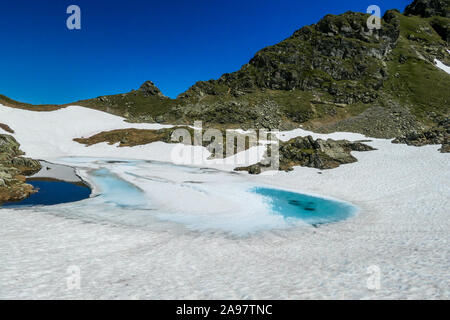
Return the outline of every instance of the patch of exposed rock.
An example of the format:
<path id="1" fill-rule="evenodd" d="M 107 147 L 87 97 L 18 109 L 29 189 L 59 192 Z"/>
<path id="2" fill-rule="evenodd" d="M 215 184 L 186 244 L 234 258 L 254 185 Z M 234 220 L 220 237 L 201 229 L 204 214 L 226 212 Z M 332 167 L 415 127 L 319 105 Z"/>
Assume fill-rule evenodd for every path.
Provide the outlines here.
<path id="1" fill-rule="evenodd" d="M 136 91 L 144 95 L 145 96 L 157 96 L 162 98 L 166 98 L 166 96 L 164 96 L 158 87 L 151 81 L 147 81 Z"/>
<path id="2" fill-rule="evenodd" d="M 405 10 L 405 14 L 414 15 L 418 15 L 425 18 L 435 16 L 440 16 L 450 18 L 450 0 L 415 0 L 412 4 L 408 5 Z"/>
<path id="3" fill-rule="evenodd" d="M 14 134 L 14 130 L 9 127 L 8 125 L 1 123 L 0 124 L 0 129 L 1 129 L 9 133 L 10 133 Z"/>
<path id="4" fill-rule="evenodd" d="M 31 185 L 26 184 L 26 176 L 31 175 L 39 171 L 41 168 L 39 161 L 34 160 L 22 157 L 23 153 L 20 149 L 20 144 L 12 136 L 8 135 L 0 134 L 0 203 L 10 201 L 19 201 L 24 199 L 35 191 Z"/>
<path id="5" fill-rule="evenodd" d="M 367 15 L 359 13 L 348 12 L 339 16 L 327 15 L 317 24 L 304 27 L 297 31 L 289 38 L 276 45 L 262 49 L 239 71 L 229 74 L 224 74 L 220 79 L 216 80 L 198 82 L 180 97 L 202 97 L 206 95 L 220 95 L 228 92 L 236 97 L 259 89 L 286 90 L 298 89 L 303 90 L 321 89 L 331 94 L 337 103 L 351 104 L 359 101 L 369 103 L 377 99 L 379 90 L 388 74 L 386 67 L 382 61 L 394 47 L 399 35 L 398 26 L 387 21 L 383 22 L 382 29 L 373 32 L 367 28 Z"/>
<path id="6" fill-rule="evenodd" d="M 389 106 L 384 107 L 378 106 L 374 106 L 369 108 L 360 114 L 356 116 L 342 120 L 338 122 L 320 127 L 321 128 L 310 128 L 316 131 L 325 133 L 338 132 L 356 132 L 368 136 L 376 138 L 391 139 L 412 131 L 419 131 L 423 129 L 421 125 L 416 118 L 407 108 L 403 107 L 392 101 Z"/>
<path id="7" fill-rule="evenodd" d="M 281 128 L 283 123 L 282 119 L 283 115 L 281 111 L 281 107 L 275 102 L 269 99 L 264 99 L 260 101 L 240 101 L 236 99 L 231 101 L 203 102 L 202 101 L 174 108 L 174 112 L 178 115 L 179 118 L 200 120 L 206 123 L 212 123 L 220 125 L 233 124 L 240 124 L 241 129 L 254 128 L 266 128 L 270 129 L 277 128 Z"/>
<path id="8" fill-rule="evenodd" d="M 432 128 L 428 130 L 420 131 L 416 131 L 410 132 L 395 139 L 392 143 L 401 143 L 406 144 L 411 146 L 415 146 L 419 147 L 431 144 L 441 144 L 442 146 L 440 150 L 443 153 L 450 153 L 450 118 L 447 118 L 439 122 L 438 126 Z"/>
<path id="9" fill-rule="evenodd" d="M 106 142 L 111 145 L 118 144 L 118 147 L 132 147 L 145 145 L 157 142 L 162 142 L 171 144 L 182 143 L 188 145 L 194 145 L 194 134 L 199 134 L 203 137 L 207 136 L 207 129 L 195 130 L 192 127 L 175 127 L 156 130 L 140 129 L 131 128 L 127 129 L 120 129 L 109 131 L 104 131 L 87 138 L 76 138 L 72 140 L 88 147 L 100 143 Z M 227 139 L 222 139 L 228 135 L 226 131 L 219 131 L 221 135 L 216 143 L 214 135 L 208 139 L 205 138 L 201 141 L 201 145 L 211 152 L 211 159 L 222 158 L 227 155 Z M 233 154 L 246 150 L 256 145 L 257 141 L 251 143 L 246 140 L 247 135 L 236 132 L 232 132 L 234 139 L 233 138 L 234 147 L 232 150 Z M 187 141 L 184 141 L 185 136 L 181 136 L 175 133 L 179 130 L 183 130 L 186 135 Z M 238 140 L 244 142 L 243 148 L 238 144 Z M 223 152 L 219 153 L 221 149 Z"/>
<path id="10" fill-rule="evenodd" d="M 280 144 L 279 155 L 280 164 L 279 171 L 292 171 L 294 166 L 299 166 L 315 168 L 323 170 L 336 168 L 343 164 L 358 162 L 357 159 L 350 153 L 353 151 L 371 151 L 375 149 L 361 142 L 350 142 L 346 140 L 340 140 L 336 141 L 331 139 L 325 140 L 319 139 L 315 140 L 310 136 L 305 137 L 298 137 Z M 241 167 L 234 169 L 237 171 L 247 171 L 251 174 L 259 174 L 271 164 L 267 163 L 267 158 L 261 162 L 248 167 Z"/>

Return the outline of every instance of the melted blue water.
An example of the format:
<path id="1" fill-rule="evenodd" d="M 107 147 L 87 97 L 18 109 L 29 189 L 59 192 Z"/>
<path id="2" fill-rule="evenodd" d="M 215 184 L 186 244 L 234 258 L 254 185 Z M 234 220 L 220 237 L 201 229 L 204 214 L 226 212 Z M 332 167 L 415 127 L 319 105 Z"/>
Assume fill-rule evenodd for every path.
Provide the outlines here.
<path id="1" fill-rule="evenodd" d="M 89 198 L 91 193 L 91 191 L 89 187 L 61 181 L 49 181 L 34 180 L 30 181 L 27 181 L 28 184 L 33 185 L 38 192 L 19 202 L 9 202 L 2 205 L 2 207 L 16 208 L 22 207 L 44 205 L 53 205 L 74 202 Z"/>
<path id="2" fill-rule="evenodd" d="M 356 208 L 352 205 L 341 202 L 326 199 L 282 190 L 260 187 L 252 188 L 252 191 L 263 196 L 275 214 L 279 214 L 290 219 L 300 219 L 311 225 L 317 225 L 335 222 L 347 219 L 355 214 Z"/>
<path id="3" fill-rule="evenodd" d="M 347 203 L 266 187 L 255 187 L 250 191 L 262 196 L 262 200 L 267 204 L 273 214 L 280 215 L 289 220 L 300 220 L 313 226 L 341 221 L 349 218 L 354 215 L 357 209 L 353 206 Z M 126 209 L 149 209 L 149 203 L 144 192 L 133 184 L 126 181 L 107 169 L 103 168 L 91 172 L 91 177 L 94 183 L 99 189 L 100 194 L 97 198 L 101 204 L 109 204 Z M 3 207 L 20 207 L 42 205 L 54 205 L 79 201 L 90 197 L 91 191 L 88 187 L 60 181 L 51 181 L 36 180 L 28 182 L 40 191 L 21 202 L 9 203 L 4 204 Z"/>
<path id="4" fill-rule="evenodd" d="M 133 208 L 144 207 L 146 204 L 145 196 L 141 190 L 134 185 L 122 179 L 107 169 L 103 168 L 104 169 L 95 170 L 92 174 L 92 178 L 94 181 L 95 185 L 99 187 L 101 193 L 99 197 L 107 203 L 116 205 L 117 206 L 125 208 Z"/>

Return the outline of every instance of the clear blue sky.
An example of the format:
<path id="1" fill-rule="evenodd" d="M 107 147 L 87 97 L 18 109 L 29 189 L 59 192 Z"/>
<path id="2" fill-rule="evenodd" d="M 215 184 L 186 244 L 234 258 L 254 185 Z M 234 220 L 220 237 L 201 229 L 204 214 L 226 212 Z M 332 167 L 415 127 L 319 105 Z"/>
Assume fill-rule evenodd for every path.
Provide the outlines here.
<path id="1" fill-rule="evenodd" d="M 355 0 L 343 1 L 317 0 L 313 1 L 289 0 L 168 0 L 161 1 L 144 0 L 0 0 L 0 93 L 20 101 L 35 103 L 65 103 L 101 95 L 121 93 L 136 89 L 146 80 L 153 80 L 165 95 L 175 97 L 199 80 L 215 79 L 224 73 L 237 70 L 259 50 L 287 38 L 296 30 L 305 25 L 315 23 L 328 13 L 339 14 L 349 10 L 364 12 L 369 5 L 376 4 L 381 7 L 383 13 L 388 9 L 397 8 L 402 11 L 413 0 Z M 80 6 L 82 14 L 82 30 L 72 31 L 66 29 L 67 7 L 73 4 Z"/>

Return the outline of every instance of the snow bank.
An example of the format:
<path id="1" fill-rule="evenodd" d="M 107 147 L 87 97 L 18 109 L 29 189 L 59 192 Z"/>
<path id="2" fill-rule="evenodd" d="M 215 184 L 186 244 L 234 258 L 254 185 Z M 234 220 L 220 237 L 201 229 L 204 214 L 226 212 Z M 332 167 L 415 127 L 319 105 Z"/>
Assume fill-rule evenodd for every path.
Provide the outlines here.
<path id="1" fill-rule="evenodd" d="M 104 144 L 88 148 L 83 145 L 73 141 L 74 138 L 89 137 L 100 132 L 118 129 L 134 128 L 141 129 L 151 129 L 155 130 L 163 128 L 172 127 L 158 124 L 134 124 L 125 122 L 123 118 L 87 108 L 74 106 L 69 107 L 50 112 L 36 112 L 25 110 L 11 108 L 0 105 L 0 118 L 2 122 L 12 127 L 15 132 L 14 136 L 21 144 L 21 148 L 26 152 L 27 156 L 39 159 L 49 159 L 67 156 L 76 155 L 97 156 L 101 155 L 110 156 L 112 152 L 116 148 Z"/>
<path id="2" fill-rule="evenodd" d="M 449 74 L 450 74 L 450 67 L 446 65 L 439 60 L 435 59 L 435 63 L 438 68 L 444 71 Z"/>

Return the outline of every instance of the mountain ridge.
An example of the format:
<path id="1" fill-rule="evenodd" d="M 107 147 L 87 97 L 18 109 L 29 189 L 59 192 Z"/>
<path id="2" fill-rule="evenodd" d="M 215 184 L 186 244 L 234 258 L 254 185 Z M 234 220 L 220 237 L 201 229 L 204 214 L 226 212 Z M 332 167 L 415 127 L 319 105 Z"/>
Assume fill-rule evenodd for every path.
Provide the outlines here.
<path id="1" fill-rule="evenodd" d="M 437 141 L 448 140 L 448 125 L 450 94 L 450 76 L 434 66 L 436 59 L 450 66 L 450 55 L 448 49 L 450 29 L 449 7 L 450 0 L 416 0 L 405 8 L 404 15 L 395 9 L 387 11 L 382 18 L 381 30 L 368 30 L 367 25 L 368 14 L 349 12 L 339 15 L 327 15 L 315 24 L 303 27 L 281 42 L 258 51 L 253 58 L 238 71 L 224 74 L 217 80 L 199 81 L 175 99 L 166 98 L 151 81 L 144 83 L 138 90 L 116 95 L 104 96 L 59 106 L 37 106 L 40 111 L 52 110 L 74 104 L 84 106 L 126 117 L 130 122 L 152 122 L 178 124 L 186 124 L 196 120 L 202 120 L 206 126 L 278 129 L 288 129 L 302 127 L 318 132 L 351 131 L 379 138 L 402 138 L 398 141 L 409 141 L 406 137 L 412 134 L 419 135 L 437 127 L 444 130 L 444 136 Z M 0 96 L 0 103 L 5 100 L 8 105 L 37 110 L 31 105 L 17 103 Z"/>

